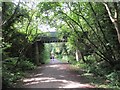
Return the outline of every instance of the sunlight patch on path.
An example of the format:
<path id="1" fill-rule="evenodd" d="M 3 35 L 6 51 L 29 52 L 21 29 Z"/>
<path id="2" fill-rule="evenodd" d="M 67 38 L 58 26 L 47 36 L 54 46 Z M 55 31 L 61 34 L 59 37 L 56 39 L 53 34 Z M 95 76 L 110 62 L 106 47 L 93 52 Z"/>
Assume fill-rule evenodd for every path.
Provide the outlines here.
<path id="1" fill-rule="evenodd" d="M 50 64 L 53 64 L 62 63 L 62 62 L 56 59 L 50 59 Z"/>
<path id="2" fill-rule="evenodd" d="M 95 87 L 87 83 L 85 79 L 83 77 L 82 78 L 80 74 L 78 74 L 71 72 L 69 64 L 63 64 L 59 63 L 61 64 L 57 63 L 59 64 L 50 64 L 41 66 L 41 68 L 37 67 L 40 69 L 36 69 L 36 73 L 35 70 L 33 74 L 31 73 L 30 77 L 26 78 L 22 80 L 23 82 L 23 87 L 26 88 L 93 88 Z"/>
<path id="3" fill-rule="evenodd" d="M 43 77 L 39 78 L 41 77 L 37 78 L 24 79 L 23 82 L 27 84 L 24 85 L 30 85 L 39 83 L 43 81 L 50 80 L 51 80 L 55 78 Z"/>
<path id="4" fill-rule="evenodd" d="M 59 85 L 58 89 L 59 88 L 94 88 L 94 87 L 88 84 L 82 84 L 78 82 L 68 81 L 70 80 L 64 80 L 58 79 L 47 77 L 41 77 L 37 78 L 25 79 L 22 81 L 27 84 L 23 85 L 25 86 L 28 86 L 38 84 L 45 83 L 43 84 L 50 83 L 58 83 Z M 41 88 L 46 88 L 42 86 Z M 49 86 L 49 88 L 50 88 L 50 87 Z"/>
<path id="5" fill-rule="evenodd" d="M 59 88 L 94 88 L 94 87 L 88 84 L 81 84 L 77 82 L 68 82 L 67 84 Z"/>

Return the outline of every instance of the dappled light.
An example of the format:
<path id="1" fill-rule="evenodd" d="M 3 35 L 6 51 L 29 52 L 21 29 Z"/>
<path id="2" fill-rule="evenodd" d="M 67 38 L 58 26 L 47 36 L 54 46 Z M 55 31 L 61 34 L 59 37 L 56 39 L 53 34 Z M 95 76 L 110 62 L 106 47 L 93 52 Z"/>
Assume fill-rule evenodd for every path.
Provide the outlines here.
<path id="1" fill-rule="evenodd" d="M 57 83 L 58 85 L 59 86 L 54 88 L 93 88 L 95 87 L 88 84 L 82 84 L 79 82 L 75 82 L 67 80 L 62 79 L 64 80 L 60 79 L 58 79 L 47 77 L 40 77 L 42 78 L 38 78 L 26 79 L 22 81 L 26 84 L 24 86 L 36 84 L 38 84 L 45 83 L 43 84 L 52 83 Z M 41 88 L 43 88 L 42 86 Z"/>
<path id="2" fill-rule="evenodd" d="M 37 75 L 33 75 L 36 76 L 40 76 L 44 74 L 35 74 Z"/>
<path id="3" fill-rule="evenodd" d="M 95 88 L 95 87 L 88 84 L 83 84 L 72 82 L 67 83 L 65 86 L 61 87 L 63 88 Z"/>
<path id="4" fill-rule="evenodd" d="M 32 81 L 32 82 L 25 84 L 26 85 L 38 84 L 40 82 L 36 81 Z"/>
<path id="5" fill-rule="evenodd" d="M 116 88 L 120 89 L 120 11 L 120 2 L 111 2 L 112 0 L 105 0 L 105 2 L 81 2 L 85 0 L 78 0 L 79 2 L 75 1 L 71 2 L 64 2 L 64 0 L 57 2 L 43 2 L 37 1 L 32 0 L 31 2 L 27 2 L 23 0 L 12 0 L 12 2 L 0 2 L 0 10 L 2 17 L 0 17 L 0 27 L 1 25 L 0 40 L 1 44 L 0 53 L 2 57 L 1 65 L 2 71 L 2 87 L 5 88 L 89 88 Z"/>
<path id="6" fill-rule="evenodd" d="M 37 83 L 44 82 L 45 81 L 54 79 L 55 78 L 43 77 L 39 78 L 41 77 L 37 78 L 24 79 L 23 81 L 25 84 L 26 85 L 39 84 Z"/>
<path id="7" fill-rule="evenodd" d="M 23 87 L 28 88 L 30 87 L 35 88 L 33 87 L 38 88 L 94 88 L 96 87 L 89 84 L 88 83 L 83 77 L 80 77 L 82 76 L 74 73 L 70 73 L 69 70 L 69 64 L 47 64 L 49 65 L 42 66 L 42 72 L 39 71 L 35 73 L 35 71 L 33 75 L 27 78 L 23 79 Z"/>
<path id="8" fill-rule="evenodd" d="M 61 67 L 59 65 L 49 65 L 45 67 L 54 67 L 52 68 Z"/>
<path id="9" fill-rule="evenodd" d="M 41 77 L 43 78 L 36 78 L 26 79 L 22 81 L 26 83 L 29 82 L 36 81 L 47 80 L 47 79 L 52 80 L 54 78 L 45 77 Z"/>

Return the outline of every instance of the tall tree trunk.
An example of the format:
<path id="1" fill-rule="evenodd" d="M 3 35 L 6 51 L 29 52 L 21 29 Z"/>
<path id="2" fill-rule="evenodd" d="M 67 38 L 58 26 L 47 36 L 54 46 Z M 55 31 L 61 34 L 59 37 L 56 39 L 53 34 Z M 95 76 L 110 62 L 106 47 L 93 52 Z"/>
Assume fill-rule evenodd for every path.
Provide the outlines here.
<path id="1" fill-rule="evenodd" d="M 80 54 L 79 50 L 76 50 L 76 61 L 79 61 L 80 57 L 79 54 Z"/>
<path id="2" fill-rule="evenodd" d="M 120 25 L 118 21 L 113 22 L 114 25 L 117 33 L 119 43 L 120 45 Z"/>
<path id="3" fill-rule="evenodd" d="M 106 8 L 107 11 L 110 19 L 114 25 L 114 26 L 116 30 L 119 43 L 120 45 L 120 29 L 119 18 L 118 17 L 119 13 L 118 10 L 119 12 L 118 7 L 118 3 L 116 2 L 113 3 L 114 5 L 113 4 L 114 8 L 114 18 L 112 15 L 111 9 L 109 5 L 107 4 L 109 3 L 103 3 Z"/>
<path id="4" fill-rule="evenodd" d="M 86 60 L 85 60 L 83 52 L 81 52 L 81 56 L 84 63 L 86 63 Z"/>

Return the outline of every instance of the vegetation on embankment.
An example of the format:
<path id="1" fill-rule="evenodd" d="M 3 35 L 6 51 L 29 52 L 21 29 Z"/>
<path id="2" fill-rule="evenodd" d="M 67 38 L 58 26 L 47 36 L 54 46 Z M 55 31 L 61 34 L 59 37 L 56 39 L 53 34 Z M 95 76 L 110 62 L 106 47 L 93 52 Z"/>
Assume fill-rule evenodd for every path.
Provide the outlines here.
<path id="1" fill-rule="evenodd" d="M 2 37 L 0 37 L 0 41 L 2 44 L 0 49 L 0 53 L 2 56 L 2 88 L 7 88 L 14 87 L 14 86 L 17 81 L 25 76 L 25 72 L 29 70 L 35 69 L 37 64 L 36 63 L 36 52 L 35 47 L 36 37 L 39 35 L 43 35 L 41 31 L 37 28 L 38 23 L 35 18 L 36 18 L 36 14 L 34 10 L 29 8 L 25 2 L 6 2 L 2 2 L 0 5 L 1 5 L 0 10 L 2 10 L 2 22 L 3 20 L 2 27 Z M 49 56 L 46 54 L 44 54 L 48 52 L 45 49 L 44 44 L 40 44 L 42 45 L 38 47 L 41 51 L 39 54 L 39 65 L 43 63 L 46 63 L 46 60 Z"/>
<path id="2" fill-rule="evenodd" d="M 75 68 L 74 70 L 78 72 L 79 74 L 79 71 L 81 76 L 86 76 L 84 77 L 88 78 L 89 82 L 93 85 L 94 85 L 99 88 L 110 88 L 115 90 L 119 90 L 120 88 L 120 71 L 116 70 L 111 67 L 110 66 L 110 65 L 104 62 L 101 62 L 97 63 L 99 62 L 94 62 L 87 64 L 89 63 L 85 63 L 81 60 L 79 62 L 75 61 L 72 61 L 71 64 L 73 68 Z M 84 73 L 81 73 L 82 70 Z M 90 61 L 90 58 L 89 59 Z"/>

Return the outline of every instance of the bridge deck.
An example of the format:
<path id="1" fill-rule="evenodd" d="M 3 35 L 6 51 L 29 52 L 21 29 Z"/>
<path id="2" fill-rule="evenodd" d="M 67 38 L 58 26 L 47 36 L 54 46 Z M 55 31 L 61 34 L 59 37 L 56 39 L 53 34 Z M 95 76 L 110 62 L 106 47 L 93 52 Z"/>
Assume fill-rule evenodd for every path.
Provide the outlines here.
<path id="1" fill-rule="evenodd" d="M 38 39 L 36 40 L 43 43 L 45 43 L 58 42 L 67 42 L 67 39 L 60 39 L 56 37 L 41 37 Z"/>
<path id="2" fill-rule="evenodd" d="M 57 33 L 55 32 L 48 32 L 49 35 L 43 35 L 45 36 L 40 35 L 37 39 L 36 41 L 39 42 L 46 43 L 59 42 L 67 42 L 67 38 L 65 38 L 61 39 L 57 37 Z"/>

